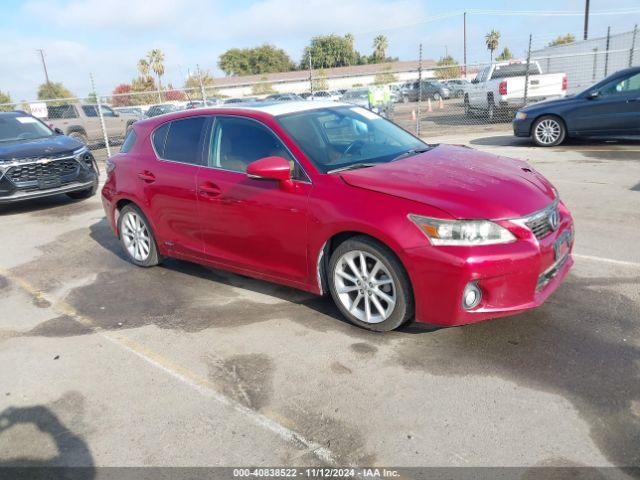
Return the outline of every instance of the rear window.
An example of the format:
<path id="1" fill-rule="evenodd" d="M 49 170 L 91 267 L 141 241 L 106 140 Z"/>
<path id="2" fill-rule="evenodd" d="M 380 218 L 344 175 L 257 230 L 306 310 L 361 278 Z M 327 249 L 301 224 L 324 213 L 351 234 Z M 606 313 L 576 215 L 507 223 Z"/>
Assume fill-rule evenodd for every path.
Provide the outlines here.
<path id="1" fill-rule="evenodd" d="M 192 164 L 201 164 L 201 148 L 207 117 L 191 117 L 170 122 L 155 130 L 153 137 L 153 144 L 158 156 L 162 159 L 181 163 Z"/>
<path id="2" fill-rule="evenodd" d="M 516 64 L 512 64 L 500 66 L 496 66 L 492 74 L 492 79 L 508 78 L 513 77 L 521 76 L 525 76 L 527 71 L 527 67 L 526 63 L 518 63 Z M 533 75 L 542 74 L 538 65 L 534 63 L 530 63 L 529 68 L 529 74 Z"/>
<path id="3" fill-rule="evenodd" d="M 54 119 L 77 118 L 78 116 L 77 112 L 73 105 L 61 105 L 57 106 L 47 106 L 47 115 L 49 119 Z"/>
<path id="4" fill-rule="evenodd" d="M 130 129 L 125 138 L 120 150 L 121 153 L 128 153 L 131 149 L 135 143 L 137 136 L 134 130 Z"/>

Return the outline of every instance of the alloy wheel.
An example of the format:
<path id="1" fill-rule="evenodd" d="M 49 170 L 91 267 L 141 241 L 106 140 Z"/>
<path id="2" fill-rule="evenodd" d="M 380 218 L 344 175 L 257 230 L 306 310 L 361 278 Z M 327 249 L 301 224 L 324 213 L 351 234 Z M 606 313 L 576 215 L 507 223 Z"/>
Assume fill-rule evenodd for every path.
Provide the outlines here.
<path id="1" fill-rule="evenodd" d="M 536 139 L 542 144 L 546 145 L 550 145 L 556 142 L 560 137 L 562 132 L 562 128 L 558 121 L 549 118 L 544 120 L 543 120 L 536 125 L 535 132 Z"/>
<path id="2" fill-rule="evenodd" d="M 144 262 L 148 258 L 151 251 L 151 237 L 147 226 L 144 220 L 136 212 L 129 211 L 125 213 L 121 223 L 121 233 L 124 245 L 130 255 L 135 261 Z"/>
<path id="3" fill-rule="evenodd" d="M 361 321 L 373 324 L 383 322 L 393 313 L 397 300 L 397 290 L 392 276 L 382 261 L 371 253 L 360 250 L 352 250 L 342 255 L 337 261 L 334 272 L 334 285 L 339 300 L 348 312 Z"/>

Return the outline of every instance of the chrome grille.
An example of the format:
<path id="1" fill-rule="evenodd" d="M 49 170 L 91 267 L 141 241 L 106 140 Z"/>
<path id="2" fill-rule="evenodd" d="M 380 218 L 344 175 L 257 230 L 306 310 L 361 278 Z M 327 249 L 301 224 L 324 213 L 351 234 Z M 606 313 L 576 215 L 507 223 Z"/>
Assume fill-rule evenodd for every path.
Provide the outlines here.
<path id="1" fill-rule="evenodd" d="M 524 224 L 525 226 L 529 228 L 537 239 L 543 238 L 558 228 L 559 215 L 558 208 L 556 200 L 546 208 L 529 216 L 520 219 L 518 223 Z"/>
<path id="2" fill-rule="evenodd" d="M 79 167 L 78 162 L 72 159 L 65 159 L 44 163 L 34 163 L 15 166 L 9 169 L 6 173 L 8 179 L 17 184 L 36 181 L 41 178 L 51 176 L 64 176 L 76 173 Z"/>

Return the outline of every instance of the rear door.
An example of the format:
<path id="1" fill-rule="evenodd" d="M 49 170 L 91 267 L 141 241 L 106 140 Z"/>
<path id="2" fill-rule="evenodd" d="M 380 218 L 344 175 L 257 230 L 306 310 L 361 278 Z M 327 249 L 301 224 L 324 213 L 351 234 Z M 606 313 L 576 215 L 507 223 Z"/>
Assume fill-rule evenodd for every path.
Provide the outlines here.
<path id="1" fill-rule="evenodd" d="M 598 94 L 595 98 L 584 97 L 569 115 L 570 130 L 585 135 L 640 135 L 640 73 L 635 73 L 614 79 L 597 89 Z"/>
<path id="2" fill-rule="evenodd" d="M 158 237 L 170 251 L 178 256 L 197 259 L 201 258 L 203 250 L 197 212 L 196 177 L 203 160 L 203 143 L 209 120 L 206 116 L 194 116 L 170 121 L 158 127 L 152 134 L 153 153 L 141 164 L 136 172 Z"/>

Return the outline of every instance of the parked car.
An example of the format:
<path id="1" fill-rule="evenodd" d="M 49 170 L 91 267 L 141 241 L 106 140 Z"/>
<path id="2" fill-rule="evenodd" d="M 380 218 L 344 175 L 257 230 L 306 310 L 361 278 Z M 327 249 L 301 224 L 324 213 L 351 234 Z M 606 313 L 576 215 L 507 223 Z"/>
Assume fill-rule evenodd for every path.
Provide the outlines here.
<path id="1" fill-rule="evenodd" d="M 48 105 L 46 123 L 52 128 L 58 128 L 66 135 L 76 139 L 86 145 L 105 141 L 102 129 L 101 120 L 98 113 L 98 106 L 94 104 L 79 104 Z M 105 105 L 101 105 L 102 114 L 107 135 L 114 139 L 122 139 L 132 124 L 138 120 L 138 115 L 117 112 Z"/>
<path id="2" fill-rule="evenodd" d="M 304 93 L 300 93 L 300 95 L 304 100 L 309 99 L 310 95 L 311 97 L 311 92 L 302 92 Z"/>
<path id="3" fill-rule="evenodd" d="M 462 98 L 466 92 L 470 84 L 469 80 L 463 79 L 452 79 L 442 83 L 450 90 L 452 97 L 457 98 Z"/>
<path id="4" fill-rule="evenodd" d="M 153 105 L 147 110 L 146 115 L 149 117 L 153 117 L 169 113 L 175 112 L 180 110 L 176 105 L 172 104 L 159 104 L 157 105 Z"/>
<path id="5" fill-rule="evenodd" d="M 340 101 L 360 106 L 368 109 L 370 108 L 369 97 L 369 90 L 366 88 L 359 88 L 346 91 L 341 97 Z"/>
<path id="6" fill-rule="evenodd" d="M 320 90 L 318 91 L 314 91 L 313 94 L 308 98 L 311 100 L 327 100 L 338 101 L 341 95 L 336 91 Z"/>
<path id="7" fill-rule="evenodd" d="M 524 105 L 525 83 L 527 72 L 527 62 L 515 61 L 495 63 L 480 70 L 465 93 L 464 98 L 465 114 L 470 115 L 479 112 L 484 114 L 489 121 L 497 117 L 511 115 Z M 567 77 L 565 73 L 543 74 L 538 62 L 530 62 L 527 92 L 528 101 L 533 102 L 565 97 L 567 90 Z"/>
<path id="8" fill-rule="evenodd" d="M 279 101 L 297 101 L 304 100 L 302 97 L 296 94 L 290 93 L 275 93 L 277 94 L 272 94 L 266 97 L 266 100 Z"/>
<path id="9" fill-rule="evenodd" d="M 422 92 L 421 96 L 423 100 L 432 99 L 437 101 L 441 99 L 449 99 L 451 94 L 450 90 L 437 80 L 422 80 Z M 414 102 L 418 100 L 419 96 L 418 81 L 417 81 L 411 83 L 402 90 L 402 99 L 403 103 Z"/>
<path id="10" fill-rule="evenodd" d="M 216 106 L 222 104 L 221 100 L 213 98 L 215 99 L 207 99 L 206 101 L 198 100 L 193 100 L 186 103 L 184 109 L 204 108 L 209 107 Z"/>
<path id="11" fill-rule="evenodd" d="M 513 121 L 514 135 L 521 137 L 530 137 L 537 145 L 546 147 L 558 145 L 568 137 L 609 137 L 640 136 L 640 67 L 633 67 L 616 72 L 579 94 L 561 99 L 533 104 L 521 109 L 517 112 Z"/>
<path id="12" fill-rule="evenodd" d="M 141 107 L 113 107 L 114 111 L 120 114 L 125 114 L 135 116 L 139 120 L 143 119 L 148 118 Z"/>
<path id="13" fill-rule="evenodd" d="M 40 120 L 22 111 L 0 112 L 0 204 L 16 202 L 31 199 L 63 194 L 75 199 L 87 198 L 95 194 L 98 186 L 98 169 L 94 158 L 86 146 L 76 139 L 63 135 L 60 129 L 52 129 Z"/>
<path id="14" fill-rule="evenodd" d="M 131 263 L 144 267 L 156 265 L 165 257 L 177 257 L 319 294 L 330 293 L 342 314 L 354 324 L 376 331 L 392 330 L 413 319 L 433 324 L 458 325 L 520 312 L 541 305 L 565 278 L 572 264 L 573 219 L 552 185 L 527 163 L 459 146 L 430 145 L 372 112 L 348 103 L 320 102 L 254 103 L 250 109 L 226 107 L 202 112 L 186 111 L 138 122 L 132 128 L 122 152 L 110 158 L 102 197 L 106 215 Z"/>
<path id="15" fill-rule="evenodd" d="M 258 100 L 258 98 L 256 97 L 240 97 L 236 98 L 230 98 L 225 100 L 223 104 L 228 104 L 243 103 L 254 102 Z"/>

